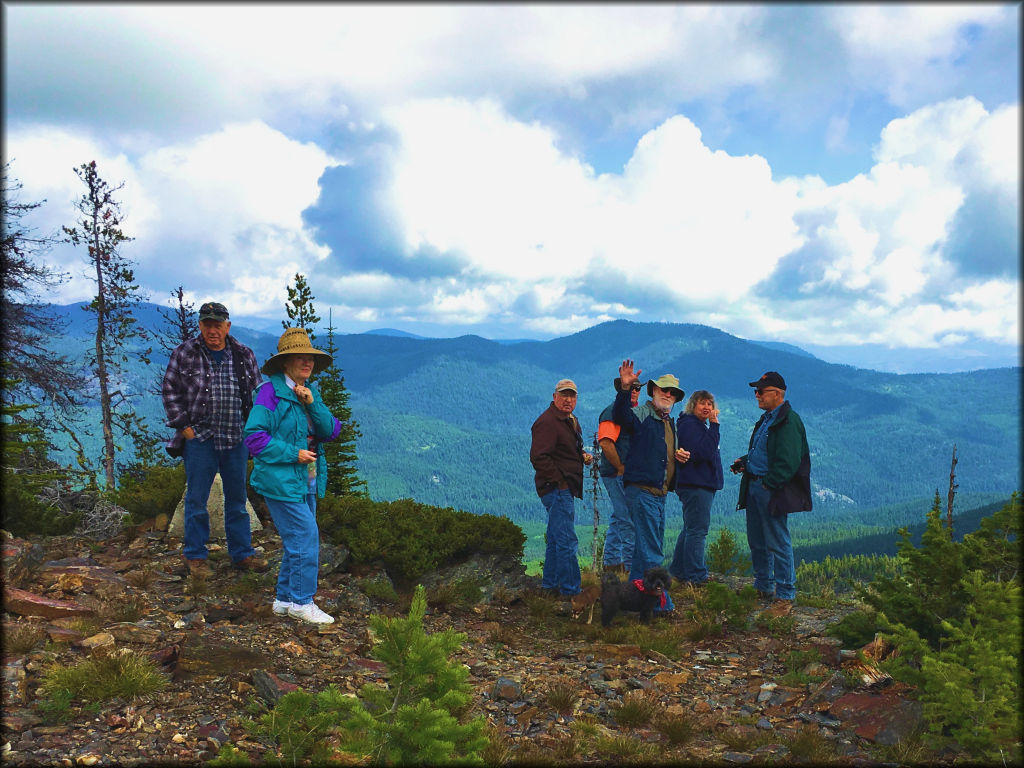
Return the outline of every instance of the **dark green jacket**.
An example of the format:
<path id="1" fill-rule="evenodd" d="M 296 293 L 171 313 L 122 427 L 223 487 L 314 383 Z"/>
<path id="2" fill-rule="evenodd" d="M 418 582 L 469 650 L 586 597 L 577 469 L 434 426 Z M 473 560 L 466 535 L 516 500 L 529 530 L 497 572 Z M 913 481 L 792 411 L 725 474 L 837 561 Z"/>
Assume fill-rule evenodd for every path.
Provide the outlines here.
<path id="1" fill-rule="evenodd" d="M 804 426 L 799 416 L 791 407 L 788 401 L 784 401 L 777 417 L 769 427 L 767 439 L 768 471 L 761 481 L 763 486 L 772 493 L 768 509 L 771 514 L 779 515 L 812 510 L 809 449 Z M 745 509 L 750 476 L 745 471 L 741 480 L 737 509 Z M 749 446 L 753 444 L 754 435 L 766 417 L 767 412 L 760 417 L 752 432 Z"/>

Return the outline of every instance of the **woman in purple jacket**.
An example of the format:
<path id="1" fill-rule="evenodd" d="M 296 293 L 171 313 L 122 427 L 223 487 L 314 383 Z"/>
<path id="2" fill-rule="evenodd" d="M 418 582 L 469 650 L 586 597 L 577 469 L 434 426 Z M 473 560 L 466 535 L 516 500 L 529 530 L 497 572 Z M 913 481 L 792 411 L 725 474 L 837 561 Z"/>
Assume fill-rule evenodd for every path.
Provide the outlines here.
<path id="1" fill-rule="evenodd" d="M 715 492 L 723 488 L 723 473 L 719 449 L 719 419 L 714 396 L 706 390 L 698 390 L 692 394 L 677 421 L 677 445 L 691 452 L 689 460 L 684 463 L 677 462 L 676 491 L 681 501 L 683 510 L 683 528 L 679 535 L 669 570 L 673 577 L 686 584 L 697 586 L 704 584 L 709 578 L 705 562 L 705 545 L 710 522 L 710 512 Z"/>

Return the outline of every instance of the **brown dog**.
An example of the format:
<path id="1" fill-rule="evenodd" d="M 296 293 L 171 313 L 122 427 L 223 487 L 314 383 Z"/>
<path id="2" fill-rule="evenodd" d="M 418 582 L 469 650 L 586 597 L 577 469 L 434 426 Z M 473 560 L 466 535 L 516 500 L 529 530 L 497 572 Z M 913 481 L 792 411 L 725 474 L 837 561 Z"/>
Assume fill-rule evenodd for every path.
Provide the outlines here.
<path id="1" fill-rule="evenodd" d="M 602 588 L 600 584 L 592 584 L 584 587 L 580 593 L 572 596 L 570 600 L 573 619 L 579 619 L 584 610 L 589 609 L 588 617 L 585 623 L 589 624 L 592 622 L 595 604 L 600 598 Z"/>

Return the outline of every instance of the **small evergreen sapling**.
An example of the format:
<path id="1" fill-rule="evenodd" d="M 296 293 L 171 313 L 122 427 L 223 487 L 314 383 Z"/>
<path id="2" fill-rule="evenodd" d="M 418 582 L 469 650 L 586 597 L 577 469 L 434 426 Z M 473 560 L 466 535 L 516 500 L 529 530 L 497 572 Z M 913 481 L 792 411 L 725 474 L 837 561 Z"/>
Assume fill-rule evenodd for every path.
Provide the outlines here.
<path id="1" fill-rule="evenodd" d="M 459 722 L 470 701 L 472 687 L 466 682 L 469 670 L 447 658 L 465 641 L 465 635 L 449 629 L 428 636 L 422 624 L 426 606 L 424 587 L 417 585 L 407 617 L 386 618 L 379 615 L 370 616 L 369 622 L 377 642 L 370 654 L 388 666 L 389 679 L 386 685 L 370 684 L 362 686 L 360 700 L 350 700 L 349 718 L 342 724 L 342 749 L 386 764 L 480 762 L 482 751 L 487 745 L 483 718 L 479 716 L 465 722 Z"/>

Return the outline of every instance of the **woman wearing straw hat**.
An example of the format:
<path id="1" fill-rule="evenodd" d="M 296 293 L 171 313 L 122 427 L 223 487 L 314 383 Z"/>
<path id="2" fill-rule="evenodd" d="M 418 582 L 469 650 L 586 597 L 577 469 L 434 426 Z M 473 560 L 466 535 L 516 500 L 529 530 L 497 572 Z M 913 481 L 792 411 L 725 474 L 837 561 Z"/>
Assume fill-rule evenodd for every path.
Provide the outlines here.
<path id="1" fill-rule="evenodd" d="M 287 615 L 313 624 L 330 624 L 335 620 L 312 601 L 318 586 L 319 533 L 315 517 L 317 498 L 324 496 L 326 488 L 326 459 L 317 450 L 317 444 L 336 440 L 342 426 L 324 404 L 316 387 L 307 380 L 333 363 L 331 355 L 312 347 L 305 328 L 287 328 L 279 339 L 277 353 L 267 360 L 260 370 L 270 378 L 257 388 L 252 409 L 245 426 L 245 442 L 254 461 L 250 482 L 253 488 L 263 495 L 282 542 L 283 552 L 272 611 L 277 615 Z"/>

